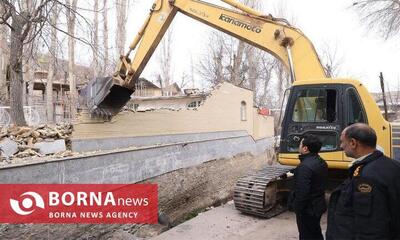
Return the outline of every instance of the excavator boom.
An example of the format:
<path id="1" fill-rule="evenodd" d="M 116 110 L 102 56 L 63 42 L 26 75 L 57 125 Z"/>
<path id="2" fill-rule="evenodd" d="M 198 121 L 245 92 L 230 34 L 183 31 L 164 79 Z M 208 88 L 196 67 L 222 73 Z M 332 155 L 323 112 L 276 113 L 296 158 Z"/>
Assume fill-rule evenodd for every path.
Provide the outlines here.
<path id="1" fill-rule="evenodd" d="M 288 69 L 293 83 L 288 98 L 281 131 L 278 162 L 291 167 L 279 165 L 269 166 L 260 171 L 248 174 L 237 181 L 234 192 L 235 207 L 242 212 L 268 218 L 285 211 L 285 201 L 290 183 L 282 174 L 298 164 L 298 146 L 303 136 L 310 133 L 318 135 L 322 142 L 321 155 L 331 170 L 347 169 L 351 159 L 347 158 L 340 146 L 340 133 L 346 126 L 358 122 L 368 123 L 375 130 L 378 137 L 378 144 L 388 155 L 392 156 L 399 152 L 397 142 L 399 128 L 394 127 L 384 120 L 378 107 L 366 88 L 358 81 L 346 79 L 331 79 L 327 77 L 313 45 L 301 31 L 293 27 L 285 20 L 262 14 L 234 0 L 220 0 L 232 6 L 235 10 L 225 8 L 198 0 L 156 0 L 151 8 L 150 13 L 125 56 L 121 56 L 117 69 L 112 77 L 101 78 L 91 81 L 82 92 L 86 97 L 86 104 L 93 115 L 110 118 L 116 114 L 129 100 L 131 95 L 135 90 L 135 83 L 173 19 L 178 12 L 239 39 L 251 45 L 270 53 L 281 61 Z M 338 171 L 334 176 L 340 176 L 344 171 Z M 134 57 L 129 57 L 134 51 Z"/>
<path id="2" fill-rule="evenodd" d="M 126 55 L 121 57 L 115 73 L 110 77 L 98 78 L 90 82 L 82 92 L 88 109 L 93 115 L 111 118 L 130 100 L 130 96 L 135 90 L 135 83 L 140 75 L 175 16 L 178 12 L 248 43 L 249 44 L 266 51 L 278 58 L 290 71 L 292 80 L 299 79 L 325 78 L 326 76 L 313 45 L 301 31 L 291 26 L 286 20 L 274 18 L 270 15 L 264 15 L 244 5 L 233 0 L 220 0 L 237 9 L 235 10 L 225 8 L 198 0 L 156 0 L 151 8 L 150 13 L 137 35 L 131 44 Z M 135 51 L 135 55 L 130 59 L 131 53 Z"/>

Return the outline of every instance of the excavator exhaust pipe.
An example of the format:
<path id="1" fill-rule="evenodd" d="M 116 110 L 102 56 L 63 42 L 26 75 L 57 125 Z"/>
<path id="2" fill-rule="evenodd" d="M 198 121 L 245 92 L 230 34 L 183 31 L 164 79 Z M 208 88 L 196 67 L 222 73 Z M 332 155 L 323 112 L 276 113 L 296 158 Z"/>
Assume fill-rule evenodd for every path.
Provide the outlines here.
<path id="1" fill-rule="evenodd" d="M 126 104 L 130 99 L 130 97 L 134 91 L 116 84 L 114 82 L 112 77 L 98 77 L 100 78 L 95 78 L 88 82 L 87 86 L 81 90 L 80 95 L 88 109 L 92 117 L 95 117 L 107 119 L 111 119 L 111 117 L 117 114 Z"/>

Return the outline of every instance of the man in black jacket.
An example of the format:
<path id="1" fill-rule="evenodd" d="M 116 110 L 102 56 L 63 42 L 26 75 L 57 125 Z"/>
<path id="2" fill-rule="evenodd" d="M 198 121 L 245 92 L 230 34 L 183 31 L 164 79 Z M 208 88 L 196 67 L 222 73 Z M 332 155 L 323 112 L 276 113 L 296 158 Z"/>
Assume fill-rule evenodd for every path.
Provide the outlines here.
<path id="1" fill-rule="evenodd" d="M 299 239 L 319 239 L 323 240 L 323 236 L 321 232 L 320 221 L 322 214 L 326 211 L 325 190 L 327 185 L 328 169 L 326 162 L 318 155 L 322 145 L 321 141 L 314 135 L 309 134 L 304 136 L 299 147 L 300 157 L 300 163 L 294 171 L 294 187 L 291 201 L 289 203 L 296 214 L 296 217 L 299 234 Z"/>
<path id="2" fill-rule="evenodd" d="M 341 146 L 346 155 L 355 159 L 349 169 L 349 177 L 337 189 L 332 192 L 330 199 L 328 213 L 328 223 L 326 236 L 328 240 L 333 239 L 400 239 L 400 168 L 399 163 L 383 155 L 381 151 L 376 150 L 377 137 L 375 132 L 372 128 L 365 124 L 358 123 L 345 128 L 341 135 Z"/>

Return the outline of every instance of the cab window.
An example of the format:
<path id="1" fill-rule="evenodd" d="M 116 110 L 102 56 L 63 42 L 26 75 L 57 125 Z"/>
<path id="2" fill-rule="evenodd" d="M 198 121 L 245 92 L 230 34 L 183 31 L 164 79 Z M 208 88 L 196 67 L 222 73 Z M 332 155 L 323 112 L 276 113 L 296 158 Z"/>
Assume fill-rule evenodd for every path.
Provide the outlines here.
<path id="1" fill-rule="evenodd" d="M 339 146 L 338 141 L 339 138 L 337 133 L 336 132 L 332 132 L 326 131 L 328 132 L 310 132 L 308 133 L 314 134 L 318 136 L 322 143 L 321 152 L 324 152 L 337 150 L 338 146 Z M 288 140 L 287 150 L 290 152 L 298 152 L 299 150 L 300 141 L 302 137 L 301 135 L 289 135 Z"/>
<path id="2" fill-rule="evenodd" d="M 296 122 L 319 123 L 330 123 L 336 121 L 336 107 L 337 91 L 334 89 L 303 89 L 297 93 L 293 111 L 292 116 L 292 121 Z"/>
<path id="3" fill-rule="evenodd" d="M 348 125 L 350 125 L 354 123 L 367 123 L 366 115 L 363 109 L 363 106 L 359 99 L 358 95 L 355 89 L 351 88 L 350 87 L 347 91 L 348 101 Z"/>

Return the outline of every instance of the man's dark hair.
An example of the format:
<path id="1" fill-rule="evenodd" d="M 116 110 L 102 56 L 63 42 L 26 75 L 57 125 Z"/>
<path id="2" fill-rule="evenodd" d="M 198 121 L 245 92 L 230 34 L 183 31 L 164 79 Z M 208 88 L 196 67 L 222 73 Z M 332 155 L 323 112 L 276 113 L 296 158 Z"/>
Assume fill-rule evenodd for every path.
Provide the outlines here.
<path id="1" fill-rule="evenodd" d="M 362 123 L 355 123 L 357 124 L 353 124 L 346 128 L 345 133 L 346 134 L 344 134 L 347 139 L 351 139 L 352 138 L 364 145 L 372 148 L 376 148 L 377 137 L 374 129 L 367 125 Z"/>
<path id="2" fill-rule="evenodd" d="M 312 153 L 318 153 L 320 150 L 322 146 L 322 142 L 320 140 L 316 135 L 310 134 L 305 134 L 302 141 L 303 146 L 307 146 L 308 150 Z"/>

